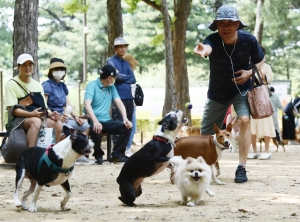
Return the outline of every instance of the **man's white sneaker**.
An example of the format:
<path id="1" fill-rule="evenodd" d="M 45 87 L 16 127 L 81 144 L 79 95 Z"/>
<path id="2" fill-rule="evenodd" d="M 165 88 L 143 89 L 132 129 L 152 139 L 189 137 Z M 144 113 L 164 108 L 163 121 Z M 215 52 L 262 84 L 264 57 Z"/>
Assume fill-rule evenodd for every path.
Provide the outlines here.
<path id="1" fill-rule="evenodd" d="M 128 149 L 125 151 L 125 155 L 128 157 L 132 156 L 133 154 L 131 150 L 132 149 Z"/>
<path id="2" fill-rule="evenodd" d="M 84 156 L 81 157 L 75 161 L 75 165 L 91 165 L 95 163 L 95 161 L 93 160 L 91 160 Z"/>

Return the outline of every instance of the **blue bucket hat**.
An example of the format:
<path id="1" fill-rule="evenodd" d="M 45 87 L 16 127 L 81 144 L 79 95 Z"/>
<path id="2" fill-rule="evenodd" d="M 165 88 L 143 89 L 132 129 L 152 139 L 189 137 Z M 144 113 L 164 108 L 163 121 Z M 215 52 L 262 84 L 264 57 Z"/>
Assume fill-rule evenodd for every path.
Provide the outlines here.
<path id="1" fill-rule="evenodd" d="M 224 20 L 239 21 L 240 23 L 238 30 L 242 29 L 243 28 L 247 27 L 239 18 L 238 12 L 237 11 L 235 7 L 228 5 L 224 5 L 220 7 L 219 7 L 217 11 L 215 20 L 211 23 L 208 27 L 210 30 L 215 31 L 217 30 L 216 21 Z"/>

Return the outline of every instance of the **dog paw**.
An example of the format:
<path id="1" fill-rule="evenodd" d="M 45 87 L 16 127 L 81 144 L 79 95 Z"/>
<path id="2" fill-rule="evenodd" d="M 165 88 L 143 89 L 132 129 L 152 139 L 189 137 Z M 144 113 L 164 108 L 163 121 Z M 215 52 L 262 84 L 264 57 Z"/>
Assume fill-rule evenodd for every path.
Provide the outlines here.
<path id="1" fill-rule="evenodd" d="M 28 206 L 26 205 L 22 205 L 22 210 L 28 210 Z"/>
<path id="2" fill-rule="evenodd" d="M 32 212 L 37 212 L 37 208 L 35 207 L 30 207 L 28 210 L 28 211 L 34 213 Z"/>
<path id="3" fill-rule="evenodd" d="M 71 209 L 66 207 L 65 208 L 61 208 L 62 211 L 70 211 Z"/>
<path id="4" fill-rule="evenodd" d="M 192 202 L 188 202 L 187 205 L 187 206 L 194 207 L 195 205 L 196 204 Z"/>
<path id="5" fill-rule="evenodd" d="M 209 190 L 206 190 L 206 193 L 211 197 L 215 196 L 215 193 Z"/>
<path id="6" fill-rule="evenodd" d="M 186 205 L 188 203 L 185 201 L 181 201 L 181 203 L 180 201 L 181 205 Z"/>
<path id="7" fill-rule="evenodd" d="M 214 181 L 216 183 L 219 185 L 225 185 L 227 184 L 218 180 Z"/>
<path id="8" fill-rule="evenodd" d="M 18 200 L 17 202 L 15 199 L 15 206 L 18 208 L 22 207 L 22 203 Z"/>

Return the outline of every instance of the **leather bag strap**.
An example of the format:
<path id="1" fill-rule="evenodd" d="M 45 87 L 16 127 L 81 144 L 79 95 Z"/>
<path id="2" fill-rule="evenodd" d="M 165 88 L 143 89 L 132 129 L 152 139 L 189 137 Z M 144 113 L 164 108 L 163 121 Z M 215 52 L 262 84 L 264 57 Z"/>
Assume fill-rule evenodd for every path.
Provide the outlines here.
<path id="1" fill-rule="evenodd" d="M 250 84 L 250 90 L 253 90 L 254 88 L 254 82 L 256 82 L 257 85 L 260 86 L 264 85 L 262 78 L 255 64 L 253 64 L 252 69 L 252 78 Z M 257 72 L 258 80 L 259 81 L 254 81 L 256 80 L 255 72 L 256 74 Z"/>
<path id="2" fill-rule="evenodd" d="M 10 79 L 15 82 L 27 93 L 32 95 L 32 92 L 30 91 L 19 83 L 19 82 L 14 79 Z"/>

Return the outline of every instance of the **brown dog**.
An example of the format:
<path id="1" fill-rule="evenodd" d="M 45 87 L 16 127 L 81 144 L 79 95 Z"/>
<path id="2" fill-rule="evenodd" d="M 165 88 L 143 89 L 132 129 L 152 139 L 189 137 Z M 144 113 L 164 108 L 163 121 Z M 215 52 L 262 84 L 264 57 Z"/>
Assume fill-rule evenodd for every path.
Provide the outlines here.
<path id="1" fill-rule="evenodd" d="M 284 148 L 283 149 L 285 153 L 285 147 L 283 146 L 286 144 L 282 141 L 278 142 L 276 138 L 277 137 L 273 137 L 272 140 L 275 145 L 277 148 L 276 152 L 278 152 L 279 145 L 280 145 Z M 262 152 L 262 142 L 264 142 L 264 138 L 259 138 L 260 148 L 260 152 Z"/>
<path id="2" fill-rule="evenodd" d="M 186 126 L 182 127 L 181 131 L 180 129 L 179 137 L 190 136 L 199 136 L 200 134 L 200 127 L 191 126 L 187 127 L 189 126 Z"/>
<path id="3" fill-rule="evenodd" d="M 215 134 L 211 136 L 199 136 L 181 137 L 175 142 L 176 146 L 174 149 L 174 156 L 181 156 L 185 159 L 188 157 L 198 158 L 196 157 L 202 156 L 206 163 L 211 166 L 212 172 L 212 178 L 214 182 L 221 185 L 226 184 L 215 178 L 220 174 L 220 170 L 218 162 L 221 158 L 222 152 L 230 147 L 231 133 L 232 127 L 230 122 L 224 130 L 220 130 L 215 123 L 213 126 Z M 214 164 L 217 170 L 217 175 L 213 174 L 213 166 Z"/>

